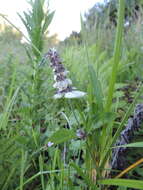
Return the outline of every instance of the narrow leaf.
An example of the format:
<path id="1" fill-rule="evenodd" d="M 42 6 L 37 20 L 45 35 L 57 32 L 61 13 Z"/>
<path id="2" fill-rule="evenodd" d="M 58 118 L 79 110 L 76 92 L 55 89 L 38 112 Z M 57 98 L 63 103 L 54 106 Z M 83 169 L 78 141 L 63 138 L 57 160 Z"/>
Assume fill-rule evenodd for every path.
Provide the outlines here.
<path id="1" fill-rule="evenodd" d="M 51 142 L 55 144 L 59 144 L 70 140 L 77 137 L 76 136 L 76 135 L 74 131 L 72 130 L 65 129 L 61 129 L 57 131 L 47 140 L 50 142 Z"/>
<path id="2" fill-rule="evenodd" d="M 99 106 L 99 108 L 103 109 L 103 95 L 100 82 L 94 69 L 92 65 L 89 65 L 88 69 L 89 69 L 90 78 L 93 89 L 93 92 L 96 98 L 96 102 Z"/>
<path id="3" fill-rule="evenodd" d="M 142 190 L 143 188 L 143 181 L 135 180 L 121 179 L 108 179 L 106 180 L 100 180 L 99 183 L 105 185 L 109 185 L 122 186 L 132 188 L 141 189 Z"/>
<path id="4" fill-rule="evenodd" d="M 84 180 L 86 184 L 90 187 L 94 188 L 94 190 L 99 190 L 97 187 L 90 179 L 82 170 L 81 168 L 74 163 L 73 162 L 69 164 L 77 171 L 77 172 Z"/>
<path id="5" fill-rule="evenodd" d="M 113 147 L 113 148 L 122 147 L 136 147 L 140 148 L 138 147 L 143 148 L 143 142 L 135 142 L 137 143 L 132 143 L 120 146 Z"/>
<path id="6" fill-rule="evenodd" d="M 51 22 L 54 16 L 55 12 L 54 10 L 53 12 L 52 12 L 47 16 L 46 16 L 44 24 L 43 23 L 42 33 L 46 32 L 47 29 Z"/>

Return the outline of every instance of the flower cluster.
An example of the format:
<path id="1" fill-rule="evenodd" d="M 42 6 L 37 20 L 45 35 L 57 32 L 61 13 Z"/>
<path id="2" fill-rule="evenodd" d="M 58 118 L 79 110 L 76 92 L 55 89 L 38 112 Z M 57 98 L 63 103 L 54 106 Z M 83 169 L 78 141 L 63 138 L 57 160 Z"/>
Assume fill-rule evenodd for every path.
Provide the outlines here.
<path id="1" fill-rule="evenodd" d="M 77 89 L 72 86 L 72 82 L 67 76 L 67 74 L 70 72 L 66 70 L 63 65 L 59 55 L 56 50 L 57 49 L 51 48 L 48 52 L 46 56 L 50 61 L 50 66 L 52 67 L 54 74 L 54 79 L 55 83 L 54 83 L 53 87 L 57 89 L 57 91 L 55 95 L 54 96 L 55 99 L 62 98 L 62 97 L 69 98 L 79 98 L 85 96 L 86 93 L 81 91 L 75 90 Z"/>
<path id="2" fill-rule="evenodd" d="M 140 128 L 143 122 L 143 104 L 138 104 L 135 109 L 134 112 L 133 118 L 129 118 L 128 122 L 125 129 L 121 132 L 121 134 L 120 138 L 116 144 L 115 146 L 121 146 L 131 142 L 132 139 L 136 130 L 137 132 Z M 126 166 L 126 155 L 127 148 L 125 147 L 119 147 L 114 149 L 112 157 L 113 158 L 111 164 L 112 169 L 118 169 L 116 170 L 124 169 Z"/>

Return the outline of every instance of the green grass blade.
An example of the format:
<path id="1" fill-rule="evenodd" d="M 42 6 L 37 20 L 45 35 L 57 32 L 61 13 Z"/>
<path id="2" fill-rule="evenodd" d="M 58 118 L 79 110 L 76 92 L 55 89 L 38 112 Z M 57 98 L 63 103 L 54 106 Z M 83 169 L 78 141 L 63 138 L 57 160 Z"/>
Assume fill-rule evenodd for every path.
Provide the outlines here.
<path id="1" fill-rule="evenodd" d="M 142 190 L 143 188 L 143 181 L 135 180 L 121 179 L 108 179 L 106 180 L 100 180 L 99 183 L 105 185 L 109 185 L 122 186 L 130 188 L 141 189 Z"/>
<path id="2" fill-rule="evenodd" d="M 136 143 L 132 143 L 120 146 L 113 147 L 113 148 L 124 147 L 130 147 L 128 148 L 133 147 L 131 148 L 135 147 L 133 148 L 137 147 L 135 148 L 139 147 L 137 148 L 143 148 L 143 142 L 134 142 Z"/>
<path id="3" fill-rule="evenodd" d="M 73 162 L 69 165 L 71 165 L 71 167 L 73 167 L 77 172 L 84 180 L 87 185 L 93 189 L 91 190 L 95 189 L 93 190 L 98 190 L 97 186 L 95 186 L 97 185 L 93 183 L 95 182 L 91 181 L 92 180 L 88 177 L 90 176 L 88 176 L 83 172 L 81 168 L 74 163 Z"/>
<path id="4" fill-rule="evenodd" d="M 119 0 L 118 18 L 117 32 L 116 37 L 114 52 L 113 61 L 114 59 L 113 63 L 111 76 L 109 86 L 109 90 L 107 98 L 106 106 L 105 108 L 106 112 L 110 112 L 110 110 L 112 103 L 113 96 L 114 90 L 117 74 L 118 65 L 120 60 L 121 50 L 121 46 L 123 30 L 124 18 L 125 1 L 126 0 Z"/>
<path id="5" fill-rule="evenodd" d="M 15 92 L 13 96 L 10 98 L 12 99 L 8 98 L 5 108 L 4 112 L 1 117 L 0 128 L 0 129 L 4 129 L 5 130 L 6 129 L 9 117 L 12 110 L 12 108 L 16 100 L 18 94 L 21 87 L 18 87 Z"/>
<path id="6" fill-rule="evenodd" d="M 98 110 L 99 108 L 101 112 L 103 109 L 103 93 L 102 91 L 100 82 L 98 78 L 97 79 L 97 75 L 92 65 L 89 65 L 88 68 L 89 70 L 90 80 L 92 87 L 93 92 L 93 96 L 95 96 L 97 105 L 98 105 Z"/>
<path id="7" fill-rule="evenodd" d="M 107 158 L 110 151 L 111 151 L 111 147 L 114 145 L 122 130 L 125 124 L 129 117 L 132 112 L 135 105 L 142 92 L 143 88 L 143 85 L 141 84 L 140 84 L 137 90 L 137 92 L 135 98 L 133 102 L 129 107 L 119 126 L 111 142 L 109 142 L 108 147 L 105 151 L 100 163 L 101 167 L 105 164 Z"/>
<path id="8" fill-rule="evenodd" d="M 17 168 L 12 168 L 12 170 L 11 170 L 9 175 L 8 176 L 6 181 L 2 188 L 3 190 L 7 190 L 8 189 L 8 185 L 11 183 L 9 183 L 11 178 L 12 178 L 13 175 L 16 169 Z"/>
<path id="9" fill-rule="evenodd" d="M 41 153 L 39 157 L 39 162 L 40 172 L 42 173 L 43 171 L 43 159 Z M 41 174 L 40 178 L 41 177 L 42 190 L 46 189 L 45 188 L 44 182 L 44 178 L 43 174 Z"/>

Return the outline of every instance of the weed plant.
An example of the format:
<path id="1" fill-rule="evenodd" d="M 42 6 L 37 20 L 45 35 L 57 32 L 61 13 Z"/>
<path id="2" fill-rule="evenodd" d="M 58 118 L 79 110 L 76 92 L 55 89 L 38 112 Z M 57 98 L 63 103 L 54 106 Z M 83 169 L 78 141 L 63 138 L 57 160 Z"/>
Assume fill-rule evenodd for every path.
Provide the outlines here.
<path id="1" fill-rule="evenodd" d="M 6 68 L 5 73 L 0 73 L 0 83 L 2 87 L 0 90 L 0 143 L 1 147 L 0 152 L 0 189 L 5 190 L 84 190 L 101 190 L 112 189 L 124 190 L 129 188 L 136 189 L 143 189 L 143 182 L 140 178 L 134 177 L 132 172 L 126 174 L 130 179 L 119 179 L 116 175 L 110 178 L 110 174 L 112 170 L 111 162 L 113 149 L 117 140 L 120 136 L 121 131 L 125 128 L 127 121 L 133 112 L 136 103 L 141 102 L 142 86 L 141 80 L 142 62 L 142 36 L 136 37 L 137 45 L 136 47 L 130 39 L 138 31 L 134 31 L 137 25 L 142 26 L 141 22 L 135 23 L 129 30 L 129 36 L 124 31 L 124 8 L 125 0 L 118 0 L 118 20 L 115 37 L 112 26 L 109 30 L 113 36 L 105 41 L 106 30 L 99 25 L 95 31 L 96 40 L 93 31 L 88 36 L 81 18 L 82 32 L 82 44 L 71 46 L 63 46 L 58 48 L 65 67 L 70 71 L 69 75 L 73 83 L 77 88 L 86 92 L 86 96 L 78 99 L 72 99 L 66 98 L 54 99 L 53 78 L 49 60 L 43 59 L 44 36 L 53 17 L 54 12 L 45 11 L 44 7 L 46 2 L 43 0 L 30 1 L 31 8 L 28 12 L 24 12 L 24 17 L 20 16 L 27 30 L 29 36 L 28 43 L 30 44 L 25 45 L 28 62 L 21 64 L 17 57 L 3 61 L 2 69 Z M 138 83 L 135 81 L 135 88 L 133 93 L 131 92 L 132 102 L 127 101 L 125 92 L 122 89 L 126 87 L 128 80 L 133 81 L 135 77 L 139 77 Z M 133 147 L 136 152 L 138 147 L 143 148 L 143 142 L 124 145 Z M 143 176 L 139 165 L 136 169 L 137 175 Z M 128 155 L 130 159 L 130 164 L 133 164 L 132 157 Z M 10 23 L 8 19 L 3 15 L 1 16 Z M 116 171 L 117 176 L 122 171 Z M 142 129 L 140 129 L 140 136 L 142 133 Z M 142 159 L 140 154 L 138 159 Z"/>

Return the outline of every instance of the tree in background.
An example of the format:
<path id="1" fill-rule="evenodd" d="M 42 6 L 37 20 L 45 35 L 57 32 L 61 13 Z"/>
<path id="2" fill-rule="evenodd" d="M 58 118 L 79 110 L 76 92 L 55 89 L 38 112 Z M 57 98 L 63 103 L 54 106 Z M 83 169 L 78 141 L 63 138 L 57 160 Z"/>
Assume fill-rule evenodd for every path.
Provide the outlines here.
<path id="1" fill-rule="evenodd" d="M 100 41 L 99 44 L 103 44 L 103 47 L 111 48 L 113 48 L 110 42 L 114 40 L 113 38 L 114 38 L 115 27 L 117 24 L 117 13 L 118 5 L 116 0 L 104 0 L 104 2 L 102 3 L 97 3 L 86 13 L 85 14 L 83 20 L 83 25 L 84 27 L 81 32 L 72 32 L 70 36 L 66 38 L 62 44 L 69 45 L 81 44 L 82 42 L 82 37 L 83 33 L 86 33 L 86 38 L 88 39 L 88 43 L 92 44 L 97 42 Z M 126 0 L 125 5 L 125 26 L 127 30 L 131 25 L 131 24 L 136 22 L 139 18 L 139 16 L 142 12 L 143 5 L 143 1 L 141 0 Z M 108 35 L 108 40 L 107 38 Z M 110 47 L 109 46 L 110 43 Z"/>
<path id="2" fill-rule="evenodd" d="M 86 28 L 90 30 L 90 29 L 94 27 L 95 24 L 103 23 L 102 21 L 106 19 L 107 16 L 109 16 L 109 23 L 115 25 L 117 24 L 116 19 L 117 21 L 117 5 L 116 0 L 105 0 L 104 3 L 97 3 L 90 9 L 88 13 L 85 14 L 85 22 Z M 142 6 L 143 8 L 143 1 L 139 0 L 126 0 L 125 9 L 125 22 L 131 22 L 135 21 L 138 17 L 139 11 L 140 13 Z"/>

